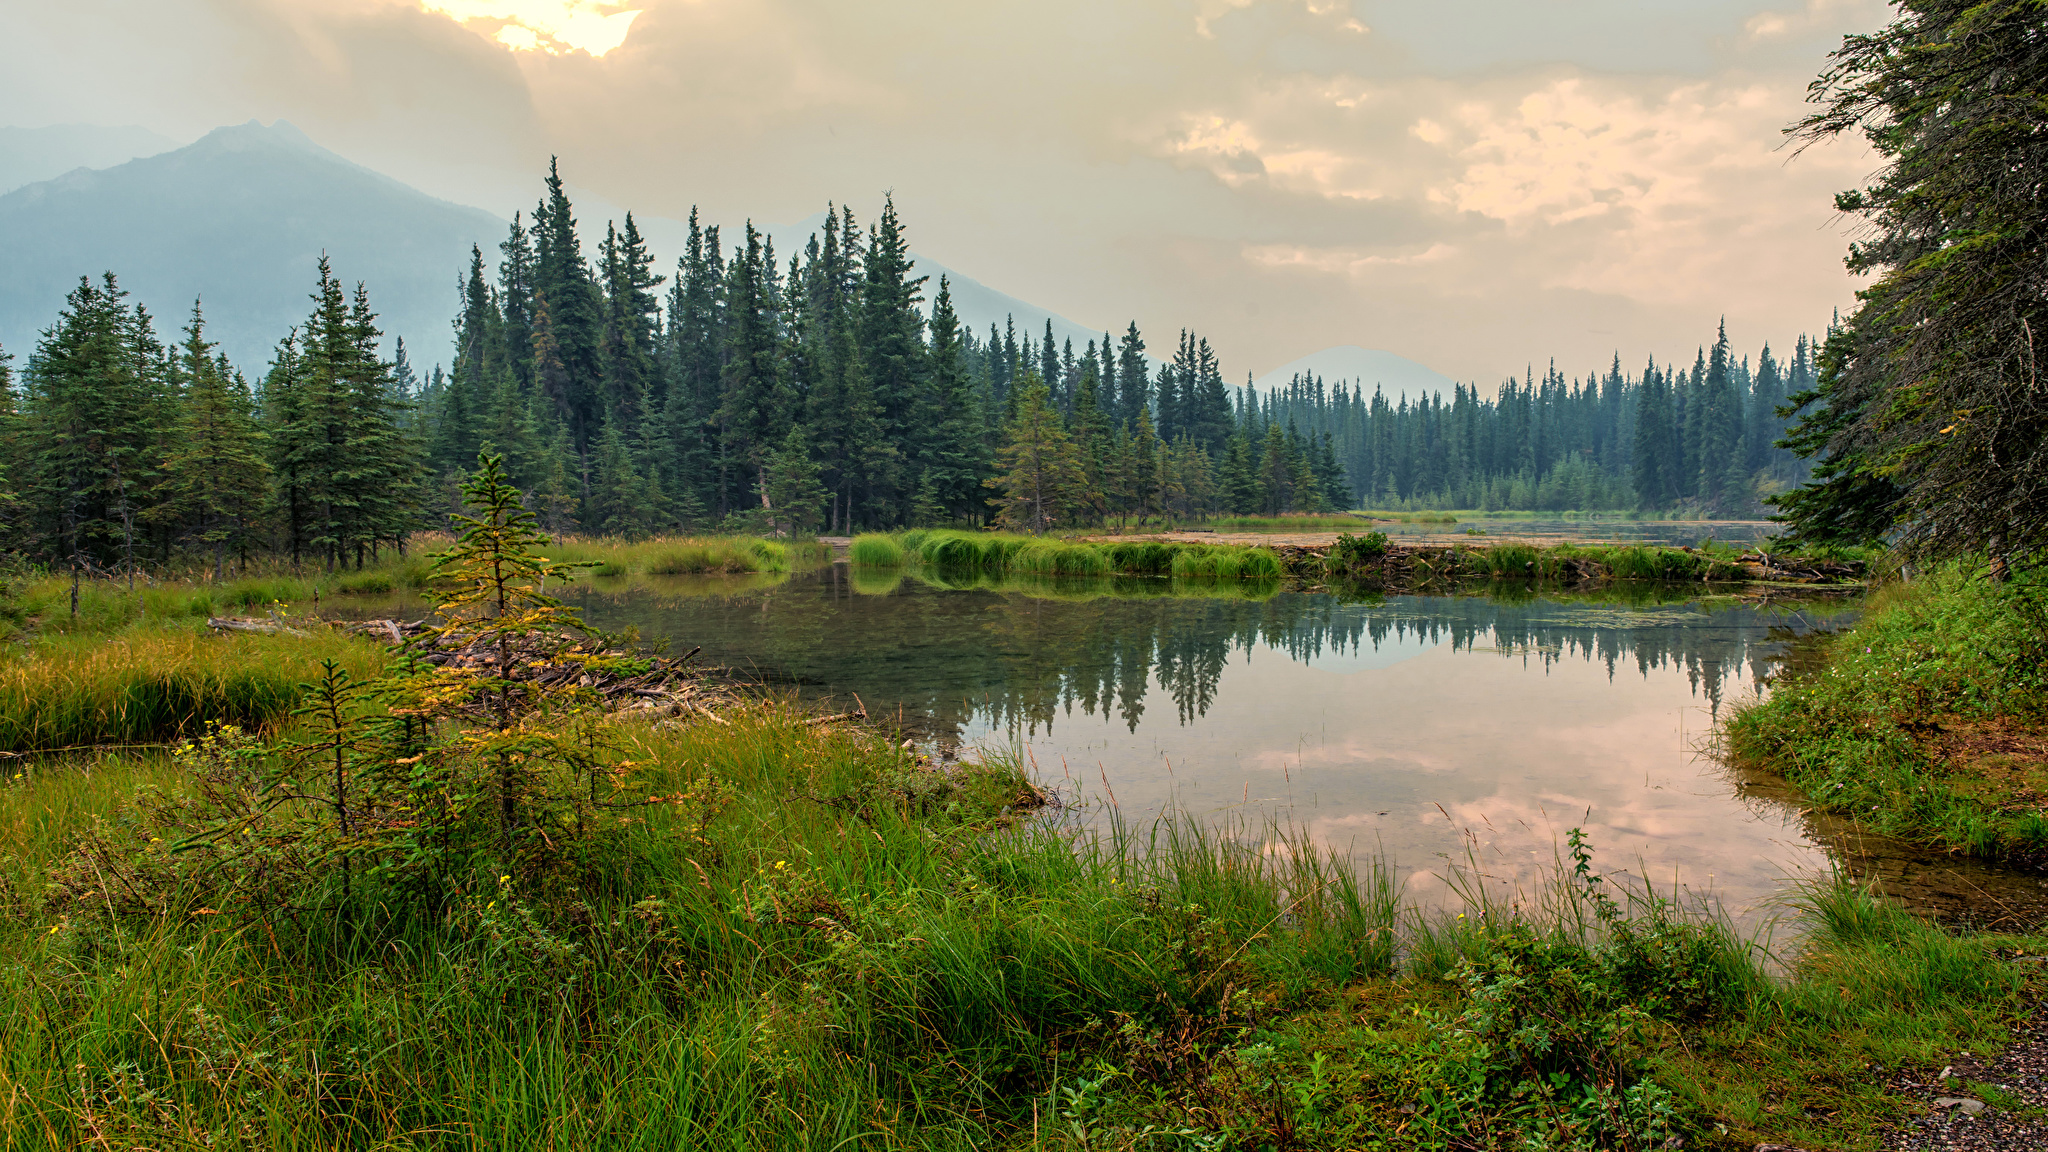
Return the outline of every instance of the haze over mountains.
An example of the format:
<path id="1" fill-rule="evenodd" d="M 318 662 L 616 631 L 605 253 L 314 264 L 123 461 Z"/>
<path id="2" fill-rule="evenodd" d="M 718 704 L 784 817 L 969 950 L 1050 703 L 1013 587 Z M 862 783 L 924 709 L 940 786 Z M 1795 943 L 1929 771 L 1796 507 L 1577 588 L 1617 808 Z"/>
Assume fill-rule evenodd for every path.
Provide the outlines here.
<path id="1" fill-rule="evenodd" d="M 253 374 L 267 361 L 278 339 L 304 319 L 323 250 L 344 283 L 366 282 L 388 338 L 403 337 L 417 366 L 444 360 L 460 275 L 474 243 L 492 260 L 509 222 L 482 210 L 435 198 L 324 149 L 287 122 L 250 123 L 218 129 L 186 147 L 143 129 L 82 126 L 0 130 L 0 247 L 7 273 L 0 281 L 0 347 L 24 360 L 79 276 L 113 270 L 123 286 L 155 313 L 167 338 L 185 321 L 195 297 L 202 297 L 210 334 L 235 363 Z M 950 279 L 956 310 L 981 336 L 1013 319 L 1020 333 L 1041 338 L 1049 321 L 1055 338 L 1081 347 L 1105 331 L 1079 324 L 917 254 L 919 273 Z M 1284 384 L 1297 370 L 1384 386 L 1390 397 L 1450 385 L 1447 377 L 1393 354 L 1344 345 L 1313 354 L 1260 377 L 1259 385 Z M 651 217 L 638 220 L 663 272 L 672 269 L 687 230 L 681 222 Z M 821 223 L 822 216 L 793 225 L 765 227 L 785 261 Z M 624 211 L 588 195 L 578 196 L 578 215 L 589 231 Z M 1147 332 L 1154 354 L 1170 349 L 1173 332 Z M 1106 326 L 1120 336 L 1125 321 Z"/>
<path id="2" fill-rule="evenodd" d="M 47 180 L 78 168 L 103 168 L 178 148 L 181 142 L 140 127 L 66 124 L 32 128 L 0 126 L 0 195 L 30 183 Z"/>

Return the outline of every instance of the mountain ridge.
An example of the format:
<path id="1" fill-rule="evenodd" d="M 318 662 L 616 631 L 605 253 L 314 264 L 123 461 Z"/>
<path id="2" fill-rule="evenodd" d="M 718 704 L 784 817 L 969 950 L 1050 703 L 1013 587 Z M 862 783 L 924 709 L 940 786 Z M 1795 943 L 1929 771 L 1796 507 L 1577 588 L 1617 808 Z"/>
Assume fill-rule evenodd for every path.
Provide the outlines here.
<path id="1" fill-rule="evenodd" d="M 124 288 L 157 315 L 164 339 L 173 339 L 196 297 L 202 301 L 211 337 L 244 372 L 259 373 L 280 338 L 305 318 L 323 251 L 344 284 L 366 283 L 388 342 L 404 337 L 417 366 L 442 361 L 459 301 L 457 285 L 474 243 L 494 257 L 510 221 L 482 209 L 440 199 L 325 148 L 289 122 L 249 122 L 217 128 L 194 142 L 100 168 L 77 167 L 0 194 L 0 250 L 9 254 L 9 275 L 0 281 L 0 347 L 24 360 L 78 278 L 112 270 Z M 1019 336 L 1041 340 L 1049 320 L 1056 340 L 1084 348 L 1089 341 L 1120 337 L 1124 327 L 1091 328 L 913 250 L 917 273 L 928 275 L 927 302 L 946 276 L 961 320 L 982 339 L 1014 318 Z M 1258 388 L 1282 387 L 1296 371 L 1385 387 L 1396 395 L 1449 387 L 1449 378 L 1395 354 L 1344 345 L 1309 354 L 1257 378 Z M 688 226 L 670 218 L 636 216 L 662 271 L 672 271 Z M 823 222 L 820 216 L 765 228 L 784 257 L 798 249 Z M 112 130 L 81 145 L 111 155 L 152 143 L 148 136 Z M 604 218 L 623 220 L 622 209 L 579 191 L 578 212 L 588 230 Z"/>

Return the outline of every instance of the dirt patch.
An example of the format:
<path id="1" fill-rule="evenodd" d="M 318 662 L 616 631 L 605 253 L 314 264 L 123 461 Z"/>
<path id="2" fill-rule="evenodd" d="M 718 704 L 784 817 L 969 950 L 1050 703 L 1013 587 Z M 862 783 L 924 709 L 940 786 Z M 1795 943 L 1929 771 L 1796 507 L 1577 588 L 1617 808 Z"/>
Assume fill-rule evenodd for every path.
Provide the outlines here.
<path id="1" fill-rule="evenodd" d="M 1957 788 L 1971 792 L 2003 813 L 2048 812 L 2048 724 L 2014 717 L 1998 717 L 1984 720 L 1962 721 L 1953 719 L 1912 728 L 1932 761 Z"/>

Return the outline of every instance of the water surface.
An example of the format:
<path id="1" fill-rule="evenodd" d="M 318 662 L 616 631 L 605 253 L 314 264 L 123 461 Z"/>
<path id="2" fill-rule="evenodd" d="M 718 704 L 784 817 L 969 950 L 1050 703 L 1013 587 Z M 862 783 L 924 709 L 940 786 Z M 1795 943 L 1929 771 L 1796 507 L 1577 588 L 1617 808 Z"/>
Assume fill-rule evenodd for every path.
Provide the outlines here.
<path id="1" fill-rule="evenodd" d="M 581 585 L 570 595 L 594 623 L 625 627 L 792 687 L 809 699 L 862 704 L 930 740 L 1018 751 L 1095 822 L 1114 811 L 1139 822 L 1170 808 L 1256 827 L 1278 818 L 1345 852 L 1392 856 L 1416 898 L 1442 896 L 1445 865 L 1473 858 L 1501 884 L 1529 883 L 1550 868 L 1566 829 L 1584 827 L 1605 865 L 1754 910 L 1793 877 L 1826 867 L 1825 837 L 1811 833 L 1795 805 L 1747 795 L 1703 749 L 1720 712 L 1753 692 L 1795 635 L 1848 622 L 1843 606 L 1761 607 L 1732 596 L 1665 602 L 1563 598 L 1512 586 L 1488 595 L 1366 597 L 1235 584 L 1210 589 L 1160 580 L 940 581 L 852 572 L 838 565 L 795 576 Z"/>

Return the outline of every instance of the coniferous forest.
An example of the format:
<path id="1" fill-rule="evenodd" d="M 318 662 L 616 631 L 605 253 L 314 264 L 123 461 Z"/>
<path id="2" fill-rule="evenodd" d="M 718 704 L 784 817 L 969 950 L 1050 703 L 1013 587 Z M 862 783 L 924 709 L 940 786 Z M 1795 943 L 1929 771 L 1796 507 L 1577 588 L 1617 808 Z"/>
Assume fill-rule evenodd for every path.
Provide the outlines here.
<path id="1" fill-rule="evenodd" d="M 1801 335 L 1790 353 L 1737 354 L 1724 331 L 1684 360 L 1568 375 L 1556 369 L 1409 399 L 1306 376 L 1267 392 L 1228 384 L 1215 349 L 1193 332 L 1151 348 L 1135 324 L 1081 347 L 1010 326 L 976 333 L 956 315 L 948 285 L 917 274 L 893 203 L 866 227 L 842 206 L 787 261 L 751 223 L 738 238 L 691 218 L 687 251 L 664 273 L 629 215 L 588 250 L 559 174 L 551 168 L 542 202 L 515 221 L 494 256 L 473 250 L 448 361 L 421 372 L 402 339 L 387 361 L 370 292 L 320 260 L 309 315 L 253 374 L 215 352 L 198 302 L 178 336 L 128 298 L 112 273 L 79 282 L 17 375 L 2 357 L 7 543 L 32 555 L 109 566 L 199 554 L 218 564 L 257 552 L 346 566 L 442 521 L 480 450 L 499 453 L 549 530 L 634 538 L 685 531 L 815 532 L 990 521 L 1021 529 L 1345 510 L 1352 507 L 1651 510 L 1744 517 L 1804 477 L 1804 465 L 1779 446 L 1782 404 L 1814 385 L 1814 347 Z"/>

